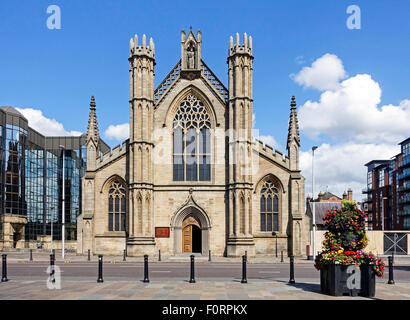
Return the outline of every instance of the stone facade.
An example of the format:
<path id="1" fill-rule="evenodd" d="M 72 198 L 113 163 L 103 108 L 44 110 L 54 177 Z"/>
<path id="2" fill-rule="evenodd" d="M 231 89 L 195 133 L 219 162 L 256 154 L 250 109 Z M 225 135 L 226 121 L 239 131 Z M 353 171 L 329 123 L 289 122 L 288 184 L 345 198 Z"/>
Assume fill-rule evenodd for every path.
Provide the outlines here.
<path id="1" fill-rule="evenodd" d="M 252 38 L 244 35 L 242 45 L 237 33 L 235 42 L 230 38 L 228 61 L 229 91 L 216 77 L 201 58 L 202 32 L 193 33 L 192 29 L 187 33 L 181 31 L 181 59 L 158 87 L 154 88 L 155 47 L 151 38 L 148 45 L 144 34 L 140 46 L 136 35 L 130 42 L 129 70 L 130 78 L 130 137 L 120 146 L 101 156 L 95 101 L 91 101 L 87 138 L 87 168 L 82 183 L 83 196 L 82 213 L 78 218 L 77 252 L 85 255 L 89 249 L 94 254 L 121 255 L 125 249 L 130 256 L 154 255 L 160 250 L 163 255 L 177 255 L 187 252 L 197 252 L 207 255 L 209 250 L 216 256 L 242 256 L 246 251 L 249 256 L 275 254 L 276 245 L 287 254 L 302 255 L 308 242 L 309 222 L 304 212 L 304 179 L 299 170 L 299 153 L 300 143 L 295 100 L 292 96 L 286 156 L 257 140 L 252 134 L 252 79 L 253 65 Z M 267 213 L 261 214 L 261 197 L 267 182 L 271 187 L 271 194 L 266 194 Z M 182 155 L 178 154 L 177 140 L 179 127 L 184 134 Z M 195 147 L 188 143 L 190 133 L 194 135 Z M 195 160 L 193 164 L 188 161 L 193 153 Z M 185 160 L 180 164 L 178 156 Z"/>

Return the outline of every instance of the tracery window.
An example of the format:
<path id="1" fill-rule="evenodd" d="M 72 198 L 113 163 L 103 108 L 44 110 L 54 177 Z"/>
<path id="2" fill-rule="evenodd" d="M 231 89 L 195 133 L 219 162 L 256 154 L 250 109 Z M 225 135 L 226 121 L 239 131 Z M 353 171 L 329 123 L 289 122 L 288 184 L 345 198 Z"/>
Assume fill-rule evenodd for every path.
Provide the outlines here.
<path id="1" fill-rule="evenodd" d="M 267 180 L 264 184 L 261 190 L 260 205 L 261 224 L 260 227 L 261 231 L 279 231 L 278 225 L 279 207 L 279 193 L 272 180 Z"/>
<path id="2" fill-rule="evenodd" d="M 180 104 L 173 121 L 173 181 L 210 181 L 210 162 L 211 158 L 210 149 L 210 132 L 211 124 L 209 116 L 202 101 L 198 99 L 195 95 L 189 94 Z"/>
<path id="3" fill-rule="evenodd" d="M 126 195 L 125 188 L 119 180 L 114 180 L 111 184 L 109 188 L 108 199 L 108 231 L 125 231 L 126 219 Z"/>

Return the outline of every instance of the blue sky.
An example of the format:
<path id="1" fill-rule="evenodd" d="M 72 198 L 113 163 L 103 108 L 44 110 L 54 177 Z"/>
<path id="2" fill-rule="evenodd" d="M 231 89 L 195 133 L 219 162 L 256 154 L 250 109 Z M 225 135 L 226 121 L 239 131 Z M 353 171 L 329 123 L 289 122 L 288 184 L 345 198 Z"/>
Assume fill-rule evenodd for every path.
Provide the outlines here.
<path id="1" fill-rule="evenodd" d="M 312 110 L 304 104 L 309 100 L 318 102 L 326 90 L 309 83 L 304 86 L 289 75 L 298 73 L 326 54 L 334 55 L 343 65 L 345 74 L 339 82 L 361 74 L 367 74 L 381 87 L 381 100 L 375 107 L 392 104 L 398 106 L 409 97 L 410 4 L 407 0 L 383 1 L 295 1 L 123 1 L 81 0 L 49 1 L 38 0 L 34 1 L 2 1 L 0 8 L 0 104 L 41 110 L 45 118 L 54 119 L 68 131 L 86 131 L 90 96 L 96 96 L 98 120 L 102 136 L 109 126 L 129 122 L 128 89 L 128 54 L 129 40 L 135 33 L 153 38 L 156 46 L 156 85 L 158 85 L 180 58 L 180 29 L 202 30 L 202 58 L 227 87 L 227 66 L 226 62 L 229 36 L 245 32 L 253 37 L 254 69 L 254 111 L 256 118 L 255 127 L 260 130 L 260 134 L 273 137 L 284 153 L 286 143 L 290 97 L 295 94 L 299 109 Z M 326 128 L 315 137 L 306 117 L 302 126 L 302 167 L 307 178 L 305 191 L 309 192 L 309 151 L 312 145 L 329 145 L 328 153 L 339 147 L 342 153 L 347 142 L 367 147 L 375 146 L 384 151 L 367 155 L 373 157 L 384 156 L 396 150 L 398 141 L 377 136 L 367 137 L 360 141 L 352 135 L 344 142 L 342 133 L 337 134 Z M 326 174 L 319 176 L 316 190 L 328 188 L 336 193 L 358 182 L 365 167 L 361 167 L 352 181 L 326 179 Z M 361 30 L 351 30 L 346 27 L 347 7 L 354 4 L 361 8 Z M 54 4 L 61 8 L 61 30 L 49 30 L 46 25 L 48 6 Z M 121 142 L 106 138 L 111 147 Z M 320 147 L 317 161 L 330 162 L 329 158 L 320 158 Z M 406 137 L 406 132 L 395 133 L 398 139 Z M 340 129 L 346 128 L 350 130 L 352 126 L 340 125 Z M 388 144 L 391 148 L 388 153 L 383 146 Z"/>

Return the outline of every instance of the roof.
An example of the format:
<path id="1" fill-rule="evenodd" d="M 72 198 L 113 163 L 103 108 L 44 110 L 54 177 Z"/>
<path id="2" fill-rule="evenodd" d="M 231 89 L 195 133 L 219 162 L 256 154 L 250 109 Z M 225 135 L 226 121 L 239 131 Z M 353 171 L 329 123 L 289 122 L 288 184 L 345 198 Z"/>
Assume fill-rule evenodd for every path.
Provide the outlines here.
<path id="1" fill-rule="evenodd" d="M 0 106 L 0 109 L 7 113 L 15 115 L 21 117 L 26 120 L 27 120 L 24 116 L 24 115 L 14 108 L 10 106 Z"/>
<path id="2" fill-rule="evenodd" d="M 410 141 L 410 137 L 408 138 L 403 141 L 398 144 L 401 145 L 409 141 Z"/>
<path id="3" fill-rule="evenodd" d="M 326 214 L 328 210 L 337 209 L 341 209 L 342 205 L 341 202 L 312 202 L 314 203 L 309 203 L 310 205 L 314 204 L 315 208 L 315 223 L 318 224 L 323 224 L 323 219 Z M 312 207 L 311 210 L 313 209 Z"/>
<path id="4" fill-rule="evenodd" d="M 322 193 L 321 199 L 324 200 L 328 200 L 332 197 L 336 197 L 337 199 L 342 200 L 342 199 L 335 195 L 330 192 L 326 191 L 323 195 Z M 319 199 L 315 199 L 317 200 L 313 200 L 315 201 L 319 201 Z"/>
<path id="5" fill-rule="evenodd" d="M 368 166 L 374 163 L 378 163 L 382 164 L 386 162 L 388 162 L 391 160 L 373 160 L 365 164 L 365 166 Z"/>

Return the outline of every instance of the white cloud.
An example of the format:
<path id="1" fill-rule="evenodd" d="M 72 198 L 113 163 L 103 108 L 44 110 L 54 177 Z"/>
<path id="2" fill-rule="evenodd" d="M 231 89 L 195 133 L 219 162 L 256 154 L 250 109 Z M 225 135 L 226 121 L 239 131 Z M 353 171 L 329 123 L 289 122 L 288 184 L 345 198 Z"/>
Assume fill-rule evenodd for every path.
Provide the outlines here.
<path id="1" fill-rule="evenodd" d="M 315 198 L 320 191 L 325 192 L 327 186 L 329 191 L 340 197 L 348 188 L 352 188 L 353 192 L 353 197 L 356 201 L 360 201 L 364 197 L 361 192 L 366 185 L 367 171 L 365 164 L 372 160 L 389 159 L 400 152 L 400 146 L 387 144 L 373 144 L 345 143 L 336 145 L 332 145 L 324 143 L 315 151 L 314 162 L 315 188 Z M 300 153 L 300 164 L 303 176 L 305 177 L 305 189 L 306 193 L 312 194 L 312 152 L 309 151 Z"/>
<path id="2" fill-rule="evenodd" d="M 129 136 L 129 123 L 123 123 L 125 124 L 114 125 L 110 125 L 105 132 L 105 137 L 107 137 L 109 139 L 120 140 L 124 140 L 128 138 Z"/>
<path id="3" fill-rule="evenodd" d="M 344 69 L 342 62 L 336 55 L 330 54 L 325 54 L 320 58 L 313 62 L 312 67 L 305 67 L 296 75 L 292 74 L 290 75 L 293 80 L 300 85 L 304 86 L 306 88 L 315 88 L 321 90 L 332 90 L 337 89 L 339 84 L 339 80 L 344 79 L 347 75 Z"/>
<path id="4" fill-rule="evenodd" d="M 65 131 L 63 124 L 54 119 L 51 119 L 44 116 L 41 110 L 34 109 L 30 108 L 16 108 L 19 112 L 23 114 L 23 116 L 27 118 L 29 126 L 44 135 L 49 136 L 78 136 L 82 134 L 82 132 L 76 131 Z"/>
<path id="5" fill-rule="evenodd" d="M 262 135 L 255 138 L 270 146 L 274 149 L 278 149 L 279 147 L 279 145 L 274 137 L 270 135 Z"/>
<path id="6" fill-rule="evenodd" d="M 320 101 L 316 102 L 310 100 L 300 107 L 298 114 L 299 116 L 301 130 L 310 137 L 316 138 L 320 135 L 327 135 L 339 140 L 353 140 L 359 142 L 380 142 L 397 143 L 407 137 L 409 132 L 410 114 L 410 100 L 402 100 L 399 105 L 386 105 L 379 107 L 382 91 L 378 83 L 373 80 L 369 74 L 359 74 L 342 82 L 337 90 L 332 91 L 328 90 L 321 94 Z"/>
<path id="7" fill-rule="evenodd" d="M 298 110 L 299 121 L 301 132 L 311 138 L 324 141 L 331 137 L 336 144 L 323 143 L 315 153 L 315 196 L 321 191 L 330 191 L 340 197 L 348 188 L 353 188 L 353 198 L 359 201 L 364 197 L 361 192 L 366 186 L 367 172 L 365 164 L 372 160 L 390 159 L 400 152 L 399 142 L 407 138 L 409 134 L 410 112 L 410 100 L 404 99 L 397 105 L 380 105 L 382 93 L 380 85 L 368 74 L 359 74 L 343 80 L 346 75 L 341 60 L 335 55 L 326 54 L 318 59 L 308 68 L 304 68 L 293 78 L 295 82 L 306 87 L 322 90 L 319 101 L 306 101 Z M 311 177 L 312 155 L 311 151 L 301 152 L 300 159 L 301 170 L 306 179 L 306 193 L 312 193 Z"/>

